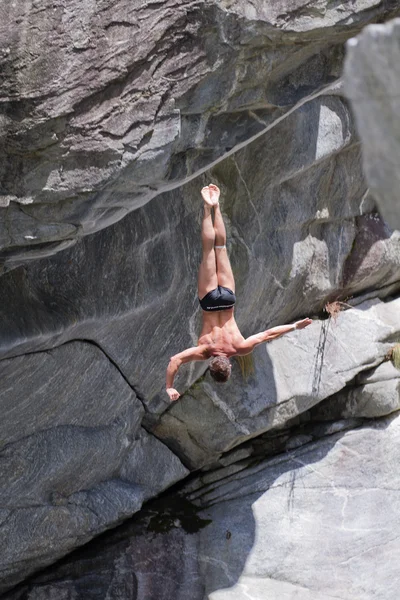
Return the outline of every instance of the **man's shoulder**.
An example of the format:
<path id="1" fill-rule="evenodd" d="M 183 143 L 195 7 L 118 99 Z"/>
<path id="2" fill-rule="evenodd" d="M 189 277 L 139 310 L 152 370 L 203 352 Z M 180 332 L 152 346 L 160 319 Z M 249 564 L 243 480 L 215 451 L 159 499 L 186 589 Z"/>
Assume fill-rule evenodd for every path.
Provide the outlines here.
<path id="1" fill-rule="evenodd" d="M 205 359 L 207 359 L 211 357 L 212 355 L 212 348 L 211 344 L 207 343 L 199 343 L 197 347 L 198 347 L 199 351 L 204 358 Z"/>
<path id="2" fill-rule="evenodd" d="M 250 338 L 244 339 L 246 338 L 242 338 L 242 340 L 236 344 L 236 354 L 239 356 L 243 356 L 249 354 L 253 351 L 254 347 L 254 344 Z"/>

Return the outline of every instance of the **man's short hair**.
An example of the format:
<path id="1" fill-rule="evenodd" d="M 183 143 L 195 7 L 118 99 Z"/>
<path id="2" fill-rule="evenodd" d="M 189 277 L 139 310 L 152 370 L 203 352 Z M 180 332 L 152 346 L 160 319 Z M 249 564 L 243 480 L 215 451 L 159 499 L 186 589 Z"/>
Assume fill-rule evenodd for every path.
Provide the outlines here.
<path id="1" fill-rule="evenodd" d="M 222 382 L 220 383 L 226 382 L 229 378 L 231 374 L 231 365 L 229 359 L 225 357 L 221 356 L 216 356 L 218 357 L 213 358 L 209 365 L 209 369 L 211 377 L 217 382 Z"/>

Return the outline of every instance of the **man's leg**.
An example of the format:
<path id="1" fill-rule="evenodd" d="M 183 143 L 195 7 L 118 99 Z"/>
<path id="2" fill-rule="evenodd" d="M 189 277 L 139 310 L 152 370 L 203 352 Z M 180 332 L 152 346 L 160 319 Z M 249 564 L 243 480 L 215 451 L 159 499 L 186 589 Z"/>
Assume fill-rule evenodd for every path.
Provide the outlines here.
<path id="1" fill-rule="evenodd" d="M 198 279 L 198 296 L 201 299 L 209 292 L 217 287 L 218 283 L 216 265 L 216 260 L 214 247 L 215 243 L 215 232 L 212 220 L 212 205 L 204 201 L 204 212 L 201 231 L 202 249 L 202 259 L 199 270 Z M 203 198 L 208 197 L 206 191 L 204 197 L 202 189 Z"/>
<path id="2" fill-rule="evenodd" d="M 220 209 L 219 204 L 214 205 L 214 218 L 215 240 L 215 251 L 217 267 L 217 277 L 218 285 L 229 288 L 234 292 L 235 290 L 235 283 L 233 274 L 226 248 L 226 231 L 222 215 Z"/>

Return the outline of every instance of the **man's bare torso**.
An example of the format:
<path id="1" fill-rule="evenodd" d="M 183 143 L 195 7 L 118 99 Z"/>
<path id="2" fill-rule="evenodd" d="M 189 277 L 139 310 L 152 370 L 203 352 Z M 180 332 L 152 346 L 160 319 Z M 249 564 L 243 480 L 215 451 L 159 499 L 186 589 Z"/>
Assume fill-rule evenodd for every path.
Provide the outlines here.
<path id="1" fill-rule="evenodd" d="M 197 346 L 206 346 L 208 355 L 210 356 L 224 356 L 228 357 L 240 354 L 243 344 L 245 340 L 240 331 L 236 323 L 234 316 L 234 309 L 229 310 L 207 312 L 203 311 L 203 323 Z"/>

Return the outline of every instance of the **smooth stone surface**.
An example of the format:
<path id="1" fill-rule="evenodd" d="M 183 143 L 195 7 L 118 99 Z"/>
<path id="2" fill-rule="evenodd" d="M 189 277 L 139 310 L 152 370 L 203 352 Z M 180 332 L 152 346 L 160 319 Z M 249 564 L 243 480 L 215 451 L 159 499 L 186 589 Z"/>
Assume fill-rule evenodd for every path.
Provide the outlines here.
<path id="1" fill-rule="evenodd" d="M 354 417 L 377 418 L 388 415 L 400 409 L 400 372 L 389 362 L 385 362 L 377 367 L 365 372 L 361 372 L 356 378 L 356 383 L 347 387 L 343 390 L 315 406 L 306 416 L 311 420 L 329 420 L 346 419 Z"/>
<path id="2" fill-rule="evenodd" d="M 368 22 L 399 12 L 397 3 L 360 0 L 350 5 L 292 2 L 135 2 L 69 3 L 59 1 L 11 5 L 0 10 L 1 150 L 0 248 L 4 272 L 0 287 L 0 373 L 2 489 L 0 528 L 4 550 L 2 580 L 7 587 L 138 510 L 143 502 L 188 473 L 180 461 L 193 468 L 225 463 L 233 474 L 243 470 L 235 461 L 255 460 L 256 450 L 235 447 L 273 428 L 281 428 L 379 363 L 398 330 L 398 301 L 363 305 L 339 316 L 337 324 L 319 321 L 327 302 L 352 296 L 396 294 L 400 287 L 400 237 L 379 216 L 362 174 L 360 148 L 349 107 L 341 95 L 340 80 L 344 41 Z M 303 337 L 289 336 L 255 353 L 256 375 L 246 382 L 235 364 L 233 380 L 224 388 L 212 387 L 204 363 L 184 367 L 176 381 L 183 400 L 171 407 L 165 393 L 165 371 L 170 355 L 196 343 L 200 317 L 195 284 L 200 255 L 200 188 L 211 180 L 221 185 L 229 251 L 237 283 L 237 320 L 245 335 L 310 314 L 318 317 Z M 341 430 L 358 421 L 353 417 L 298 432 L 258 446 L 293 451 L 324 432 Z M 167 591 L 174 598 L 175 580 L 162 573 L 146 589 Z M 129 560 L 108 593 L 124 595 L 124 574 L 131 572 Z M 200 577 L 179 592 L 187 597 L 203 586 Z M 156 563 L 175 560 L 167 541 Z M 180 562 L 192 569 L 194 540 Z"/>
<path id="3" fill-rule="evenodd" d="M 308 315 L 321 314 L 327 301 L 373 290 L 399 285 L 400 261 L 400 240 L 398 232 L 392 232 L 373 210 L 361 171 L 359 145 L 354 133 L 349 110 L 343 100 L 335 96 L 317 99 L 292 115 L 272 132 L 225 161 L 205 176 L 176 191 L 160 196 L 116 225 L 87 238 L 56 257 L 31 264 L 3 276 L 0 291 L 0 352 L 2 357 L 42 350 L 76 339 L 93 340 L 113 359 L 152 414 L 161 414 L 170 405 L 164 391 L 165 370 L 170 356 L 197 343 L 201 316 L 197 298 L 196 281 L 200 255 L 200 187 L 211 179 L 220 184 L 223 192 L 223 210 L 228 232 L 228 248 L 236 280 L 238 302 L 236 312 L 239 326 L 246 337 L 265 328 Z M 184 393 L 204 372 L 207 365 L 199 363 L 182 368 L 177 379 L 177 389 Z M 11 309 L 8 300 L 11 296 L 14 304 Z"/>
<path id="4" fill-rule="evenodd" d="M 319 342 L 323 343 L 327 321 L 318 321 L 293 351 L 291 335 L 283 342 L 283 361 L 261 348 L 256 352 L 256 376 L 245 383 L 236 364 L 233 381 L 225 388 L 211 387 L 208 378 L 195 384 L 208 366 L 204 363 L 185 367 L 176 380 L 179 391 L 191 390 L 175 407 L 170 405 L 164 393 L 165 369 L 170 355 L 196 343 L 200 315 L 196 290 L 196 275 L 200 257 L 200 206 L 198 189 L 212 179 L 223 189 L 223 209 L 228 231 L 228 245 L 238 289 L 237 319 L 244 335 L 309 314 L 321 314 L 326 301 L 374 290 L 374 294 L 396 293 L 399 283 L 399 237 L 376 215 L 361 172 L 359 147 L 347 105 L 339 96 L 318 97 L 288 117 L 266 135 L 177 192 L 161 195 L 117 224 L 54 256 L 12 271 L 1 278 L 0 295 L 1 364 L 4 371 L 2 400 L 12 415 L 4 420 L 3 432 L 14 450 L 4 460 L 9 465 L 2 488 L 16 490 L 0 513 L 7 550 L 2 580 L 8 586 L 139 509 L 143 499 L 154 495 L 187 473 L 174 454 L 189 467 L 212 466 L 230 448 L 298 416 L 303 411 L 344 386 L 355 374 L 378 363 L 386 349 L 384 336 L 397 334 L 396 316 L 392 319 L 389 304 L 383 304 L 378 334 L 366 339 L 364 325 L 376 333 L 376 324 L 340 314 L 336 328 L 329 328 L 329 336 L 338 329 L 328 363 L 323 362 Z M 305 354 L 310 375 L 299 377 L 298 386 L 286 381 Z M 121 463 L 128 428 L 141 432 L 125 462 Z M 114 389 L 123 389 L 124 412 L 109 387 L 110 371 L 118 379 Z M 312 382 L 321 362 L 326 370 L 317 395 Z M 141 430 L 141 419 L 173 452 Z M 286 442 L 293 448 L 307 440 L 308 433 Z M 353 352 L 348 356 L 336 347 L 343 341 Z M 79 349 L 55 361 L 70 346 Z M 96 408 L 96 393 L 108 403 Z M 36 469 L 43 453 L 46 458 L 42 471 Z M 30 451 L 35 460 L 33 466 L 25 458 Z M 31 426 L 48 428 L 33 434 Z M 87 427 L 98 423 L 88 438 Z M 54 413 L 55 399 L 62 398 Z M 97 450 L 90 456 L 92 442 Z M 345 318 L 345 330 L 338 325 Z"/>
<path id="5" fill-rule="evenodd" d="M 203 508 L 192 521 L 199 528 L 190 532 L 183 513 L 170 507 L 162 531 L 155 531 L 156 506 L 124 528 L 91 545 L 6 596 L 3 600 L 37 600 L 40 596 L 55 600 L 60 597 L 91 600 L 103 597 L 113 600 L 129 597 L 135 600 L 169 600 L 173 597 L 179 600 L 231 600 L 277 598 L 288 600 L 318 600 L 334 598 L 344 600 L 396 600 L 398 596 L 397 573 L 400 552 L 398 522 L 400 479 L 396 467 L 400 458 L 400 418 L 396 415 L 348 432 L 337 434 L 301 448 L 249 466 L 242 464 L 242 471 L 231 473 L 232 466 L 216 472 L 211 483 L 203 482 L 204 477 L 194 480 L 186 487 L 186 495 Z"/>
<path id="6" fill-rule="evenodd" d="M 48 564 L 139 510 L 144 501 L 160 492 L 186 475 L 187 471 L 176 457 L 160 442 L 140 427 L 144 411 L 143 406 L 116 368 L 94 344 L 73 341 L 53 350 L 0 361 L 0 408 L 2 416 L 0 427 L 0 503 L 3 515 L 0 521 L 0 537 L 2 544 L 0 567 L 0 590 L 5 590 L 31 573 Z"/>
<path id="7" fill-rule="evenodd" d="M 400 126 L 398 116 L 400 108 L 400 20 L 396 19 L 391 22 L 367 27 L 355 38 L 350 40 L 347 45 L 347 58 L 345 64 L 345 91 L 351 102 L 356 119 L 358 131 L 363 144 L 364 167 L 368 182 L 384 217 L 391 227 L 400 230 L 400 209 L 398 195 L 400 180 Z"/>

